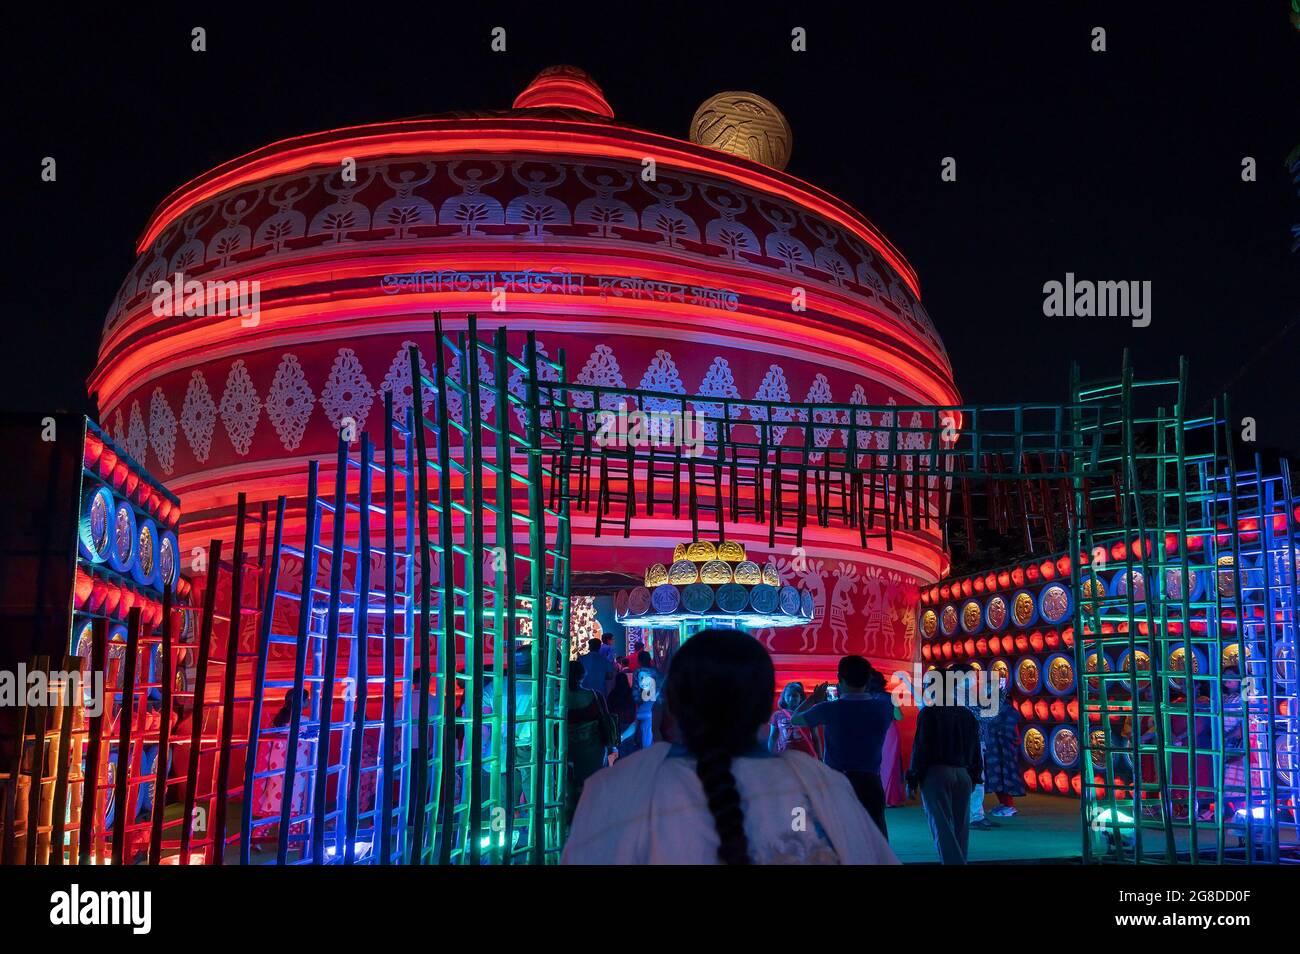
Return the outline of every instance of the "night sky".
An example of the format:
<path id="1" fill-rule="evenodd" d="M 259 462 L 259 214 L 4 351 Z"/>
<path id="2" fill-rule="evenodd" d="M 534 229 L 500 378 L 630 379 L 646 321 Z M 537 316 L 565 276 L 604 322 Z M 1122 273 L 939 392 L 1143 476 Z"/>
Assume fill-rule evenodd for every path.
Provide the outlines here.
<path id="1" fill-rule="evenodd" d="M 969 402 L 1064 401 L 1071 357 L 1093 378 L 1117 374 L 1123 347 L 1131 348 L 1139 376 L 1172 376 L 1180 353 L 1191 360 L 1194 405 L 1230 386 L 1235 415 L 1257 418 L 1259 444 L 1300 452 L 1296 365 L 1300 354 L 1300 255 L 1288 251 L 1300 204 L 1282 161 L 1300 139 L 1300 34 L 1288 22 L 1286 0 L 1236 0 L 1224 3 L 860 3 L 853 6 L 637 3 L 581 5 L 329 5 L 303 12 L 163 11 L 157 13 L 13 11 L 3 66 L 10 104 L 3 297 L 5 351 L 0 410 L 80 409 L 107 305 L 134 260 L 134 241 L 162 196 L 212 166 L 272 141 L 325 128 L 457 110 L 505 108 L 542 67 L 567 62 L 591 72 L 622 122 L 683 138 L 698 103 L 722 89 L 752 90 L 777 103 L 795 131 L 790 172 L 843 198 L 862 211 L 901 249 L 919 273 L 924 302 L 946 341 L 963 395 Z M 1043 284 L 1068 272 L 1087 279 L 1152 281 L 1152 324 L 1134 329 L 1127 319 L 1043 317 Z M 190 52 L 193 26 L 206 27 L 208 52 Z M 507 53 L 489 50 L 494 26 L 507 28 Z M 44 156 L 57 159 L 57 183 L 39 181 Z M 791 52 L 790 30 L 807 29 L 808 52 Z M 1244 156 L 1258 160 L 1258 182 L 1240 180 Z M 1107 53 L 1089 50 L 1094 26 L 1107 30 Z M 939 179 L 944 156 L 957 159 L 957 182 Z"/>

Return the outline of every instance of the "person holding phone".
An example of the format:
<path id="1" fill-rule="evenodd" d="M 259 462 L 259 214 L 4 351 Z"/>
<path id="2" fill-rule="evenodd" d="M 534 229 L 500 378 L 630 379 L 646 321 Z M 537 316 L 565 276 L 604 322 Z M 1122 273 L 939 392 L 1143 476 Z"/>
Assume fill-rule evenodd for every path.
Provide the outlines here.
<path id="1" fill-rule="evenodd" d="M 807 705 L 808 698 L 802 683 L 797 681 L 787 684 L 783 689 L 778 705 L 769 720 L 768 750 L 776 755 L 789 750 L 801 751 L 814 758 L 820 759 L 814 730 L 806 727 L 799 727 L 791 724 L 792 717 Z"/>
<path id="2" fill-rule="evenodd" d="M 795 727 L 823 727 L 825 736 L 825 764 L 847 776 L 855 792 L 882 835 L 888 837 L 884 813 L 885 797 L 881 777 L 881 758 L 885 737 L 895 715 L 892 701 L 886 693 L 868 691 L 875 669 L 863 656 L 847 655 L 840 660 L 837 670 L 836 698 L 830 698 L 831 687 L 824 683 L 814 691 L 811 708 L 797 712 L 790 721 Z"/>

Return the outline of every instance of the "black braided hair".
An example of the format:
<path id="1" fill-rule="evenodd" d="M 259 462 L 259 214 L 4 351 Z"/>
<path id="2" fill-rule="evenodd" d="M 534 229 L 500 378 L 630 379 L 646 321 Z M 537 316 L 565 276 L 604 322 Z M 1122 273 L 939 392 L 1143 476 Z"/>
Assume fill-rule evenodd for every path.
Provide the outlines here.
<path id="1" fill-rule="evenodd" d="M 755 746 L 758 728 L 769 720 L 775 688 L 774 666 L 766 650 L 754 638 L 734 630 L 709 629 L 692 636 L 673 656 L 665 688 L 666 704 L 679 729 L 683 743 L 696 758 L 696 768 L 720 841 L 718 856 L 722 864 L 751 864 L 744 826 L 744 813 L 731 764 L 733 759 Z"/>

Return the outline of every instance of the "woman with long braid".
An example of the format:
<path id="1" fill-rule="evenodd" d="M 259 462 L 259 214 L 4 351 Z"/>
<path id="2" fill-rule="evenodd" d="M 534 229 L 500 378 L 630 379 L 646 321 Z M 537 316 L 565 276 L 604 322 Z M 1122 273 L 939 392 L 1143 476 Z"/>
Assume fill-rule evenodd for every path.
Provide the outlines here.
<path id="1" fill-rule="evenodd" d="M 731 630 L 707 630 L 690 638 L 672 658 L 664 691 L 668 711 L 678 729 L 679 743 L 661 742 L 618 761 L 612 768 L 592 775 L 583 790 L 562 860 L 570 864 L 655 864 L 898 863 L 884 839 L 863 808 L 846 777 L 799 751 L 771 754 L 764 743 L 775 690 L 775 671 L 766 650 L 753 637 Z"/>

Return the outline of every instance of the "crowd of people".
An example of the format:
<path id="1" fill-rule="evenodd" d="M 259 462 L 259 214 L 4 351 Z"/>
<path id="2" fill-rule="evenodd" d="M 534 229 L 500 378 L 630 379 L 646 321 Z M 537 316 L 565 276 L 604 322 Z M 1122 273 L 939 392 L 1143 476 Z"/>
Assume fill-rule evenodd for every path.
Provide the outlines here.
<path id="1" fill-rule="evenodd" d="M 611 636 L 594 640 L 569 670 L 569 836 L 562 859 L 569 864 L 752 864 L 797 863 L 898 864 L 889 844 L 886 809 L 919 794 L 941 863 L 960 864 L 966 861 L 970 828 L 996 828 L 983 811 L 987 791 L 997 796 L 999 806 L 987 816 L 1015 815 L 1014 798 L 1025 793 L 1016 771 L 1016 709 L 1010 703 L 977 709 L 973 670 L 955 665 L 944 684 L 955 691 L 920 710 L 909 768 L 903 772 L 899 723 L 903 716 L 883 677 L 866 658 L 850 654 L 839 661 L 835 686 L 824 682 L 808 694 L 801 682 L 790 682 L 777 695 L 774 663 L 760 642 L 738 631 L 712 628 L 692 637 L 677 650 L 664 674 L 644 650 L 632 658 L 615 656 Z"/>

